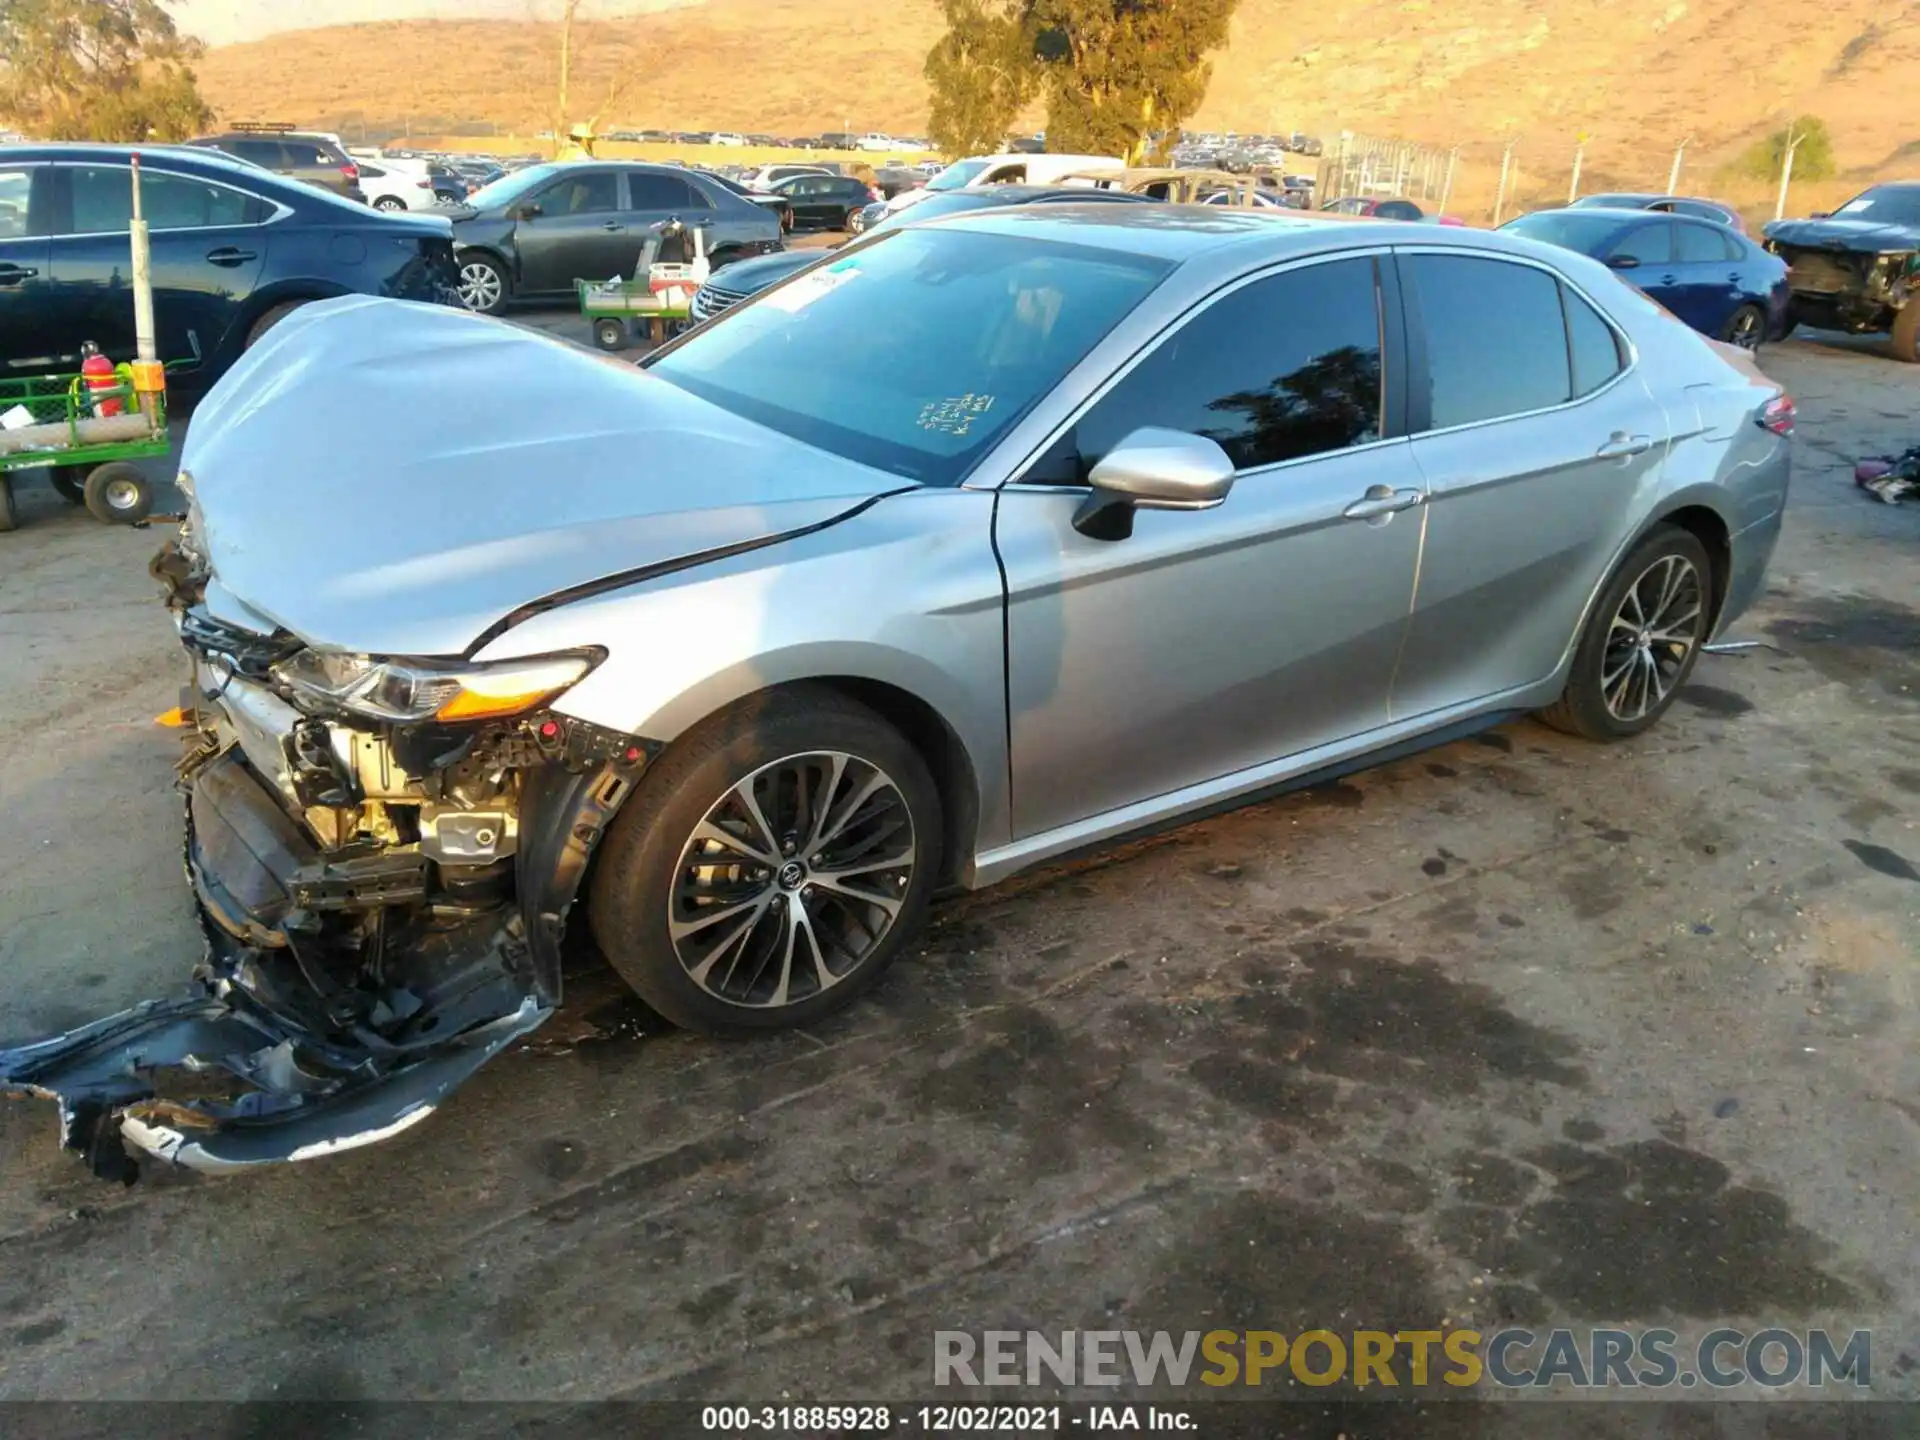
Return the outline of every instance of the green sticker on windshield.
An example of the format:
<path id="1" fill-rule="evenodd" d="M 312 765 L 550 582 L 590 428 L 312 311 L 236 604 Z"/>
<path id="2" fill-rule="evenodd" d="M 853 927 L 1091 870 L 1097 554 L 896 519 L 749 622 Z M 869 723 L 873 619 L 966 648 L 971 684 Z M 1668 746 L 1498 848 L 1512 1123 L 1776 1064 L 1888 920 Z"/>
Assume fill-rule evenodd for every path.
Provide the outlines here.
<path id="1" fill-rule="evenodd" d="M 969 393 L 961 396 L 929 403 L 921 409 L 918 424 L 923 430 L 960 436 L 966 435 L 975 420 L 985 415 L 993 407 L 995 396 Z"/>

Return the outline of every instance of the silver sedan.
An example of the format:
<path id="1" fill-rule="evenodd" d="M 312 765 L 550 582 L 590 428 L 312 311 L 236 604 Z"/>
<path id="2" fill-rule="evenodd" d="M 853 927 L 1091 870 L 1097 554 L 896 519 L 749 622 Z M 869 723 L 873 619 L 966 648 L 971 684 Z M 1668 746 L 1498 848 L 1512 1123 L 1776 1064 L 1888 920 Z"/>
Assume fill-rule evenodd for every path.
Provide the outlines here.
<path id="1" fill-rule="evenodd" d="M 561 940 L 583 921 L 611 965 L 663 1016 L 702 1030 L 756 1029 L 815 1021 L 867 989 L 917 932 L 937 889 L 983 886 L 1072 850 L 1399 756 L 1529 712 L 1594 741 L 1626 740 L 1661 718 L 1708 640 L 1755 596 L 1782 520 L 1793 404 L 1744 357 L 1701 338 L 1592 260 L 1504 235 L 1193 207 L 999 208 L 877 234 L 757 295 L 630 368 L 474 315 L 353 298 L 305 307 L 247 354 L 201 407 L 184 457 L 190 521 L 157 563 L 193 665 L 188 855 L 214 951 L 199 993 L 0 1056 L 0 1085 L 61 1096 L 73 1145 L 95 1157 L 133 1149 L 212 1169 L 320 1154 L 395 1134 L 559 1003 Z M 184 1126 L 122 1062 L 226 1067 L 249 1094 Z"/>

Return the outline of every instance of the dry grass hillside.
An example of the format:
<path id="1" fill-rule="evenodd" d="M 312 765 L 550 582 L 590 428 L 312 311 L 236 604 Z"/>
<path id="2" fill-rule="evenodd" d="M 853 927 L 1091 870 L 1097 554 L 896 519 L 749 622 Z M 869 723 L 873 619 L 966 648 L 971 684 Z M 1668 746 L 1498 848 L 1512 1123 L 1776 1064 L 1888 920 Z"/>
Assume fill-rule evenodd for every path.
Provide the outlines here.
<path id="1" fill-rule="evenodd" d="M 1674 143 L 1691 136 L 1689 181 L 1705 188 L 1715 166 L 1791 114 L 1813 112 L 1828 120 L 1841 164 L 1857 179 L 1920 166 L 1920 145 L 1906 100 L 1920 72 L 1920 0 L 1826 0 L 1815 23 L 1786 0 L 1273 0 L 1243 0 L 1198 126 L 1244 130 L 1338 130 L 1463 146 L 1475 190 L 1504 138 L 1518 135 L 1521 194 L 1562 190 L 1576 135 L 1588 134 L 1587 185 L 1662 185 Z M 931 0 L 711 0 L 585 27 L 574 85 L 575 119 L 596 110 L 613 84 L 627 85 L 606 120 L 635 126 L 786 131 L 922 129 L 928 100 L 919 62 L 940 28 Z M 224 118 L 285 118 L 354 133 L 409 128 L 414 135 L 541 129 L 551 108 L 556 34 L 552 26 L 512 21 L 418 21 L 300 31 L 211 51 L 200 67 L 205 92 Z"/>

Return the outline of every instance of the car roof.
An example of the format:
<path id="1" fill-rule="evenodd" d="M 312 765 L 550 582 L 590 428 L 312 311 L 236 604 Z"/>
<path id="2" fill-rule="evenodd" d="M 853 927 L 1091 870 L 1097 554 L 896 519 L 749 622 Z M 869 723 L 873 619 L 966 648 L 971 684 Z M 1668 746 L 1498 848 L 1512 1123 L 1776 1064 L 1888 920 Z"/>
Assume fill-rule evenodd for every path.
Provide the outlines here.
<path id="1" fill-rule="evenodd" d="M 38 142 L 0 147 L 0 152 L 11 162 L 96 159 L 124 164 L 137 154 L 144 160 L 161 161 L 218 176 L 244 177 L 251 183 L 273 182 L 283 186 L 290 184 L 270 170 L 225 155 L 218 151 L 185 143 L 159 143 L 148 145 L 111 144 L 90 142 Z M 312 188 L 302 185 L 297 188 L 307 194 Z"/>
<path id="2" fill-rule="evenodd" d="M 1063 204 L 1000 206 L 967 211 L 929 221 L 931 225 L 1103 248 L 1179 264 L 1203 256 L 1245 251 L 1240 258 L 1280 260 L 1338 249 L 1433 244 L 1538 258 L 1556 249 L 1521 237 L 1456 227 L 1412 226 L 1403 222 L 1315 215 L 1283 208 L 1239 209 L 1200 205 L 1148 204 L 1132 205 L 1091 202 L 1083 205 Z"/>

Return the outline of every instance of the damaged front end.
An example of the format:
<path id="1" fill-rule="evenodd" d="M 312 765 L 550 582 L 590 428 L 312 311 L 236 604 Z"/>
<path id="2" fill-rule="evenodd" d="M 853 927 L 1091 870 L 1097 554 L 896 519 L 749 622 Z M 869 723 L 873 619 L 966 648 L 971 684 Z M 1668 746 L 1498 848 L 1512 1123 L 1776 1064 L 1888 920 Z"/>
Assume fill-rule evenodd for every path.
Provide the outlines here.
<path id="1" fill-rule="evenodd" d="M 1799 245 L 1770 239 L 1767 247 L 1786 261 L 1795 317 L 1800 323 L 1858 333 L 1883 333 L 1893 328 L 1894 316 L 1912 300 L 1920 287 L 1920 253 L 1910 250 L 1886 251 L 1857 250 L 1828 245 Z"/>
<path id="2" fill-rule="evenodd" d="M 211 1171 L 302 1159 L 376 1142 L 419 1122 L 485 1061 L 544 1021 L 560 999 L 560 948 L 568 914 L 599 836 L 650 758 L 654 747 L 550 711 L 546 704 L 598 661 L 593 652 L 488 666 L 381 660 L 313 651 L 285 634 L 266 634 L 215 618 L 205 601 L 205 577 L 187 533 L 154 561 L 193 669 L 181 706 L 188 746 L 178 771 L 186 800 L 186 863 L 208 945 L 188 996 L 151 1002 L 55 1038 L 0 1053 L 0 1090 L 57 1099 L 65 1142 L 104 1176 L 132 1182 L 140 1153 Z"/>

